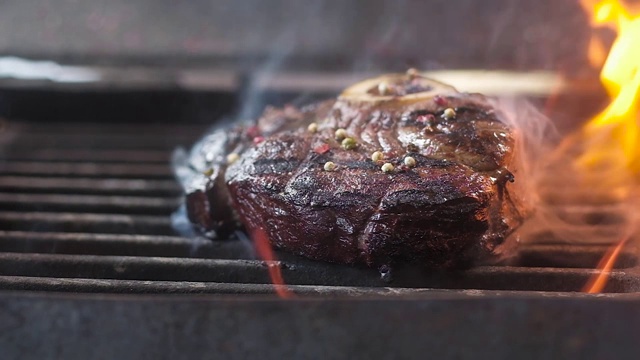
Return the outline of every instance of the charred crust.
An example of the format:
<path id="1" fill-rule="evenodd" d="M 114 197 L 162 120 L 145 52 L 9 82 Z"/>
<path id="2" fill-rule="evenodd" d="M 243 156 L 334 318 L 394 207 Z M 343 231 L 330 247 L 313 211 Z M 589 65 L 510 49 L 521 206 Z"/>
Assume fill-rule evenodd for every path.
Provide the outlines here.
<path id="1" fill-rule="evenodd" d="M 264 140 L 257 144 L 242 142 L 241 158 L 227 169 L 220 167 L 221 187 L 216 180 L 203 191 L 188 194 L 187 199 L 190 220 L 204 228 L 222 228 L 215 205 L 221 203 L 217 191 L 223 187 L 230 195 L 230 202 L 244 226 L 250 230 L 259 227 L 267 231 L 273 245 L 312 259 L 349 264 L 364 264 L 375 267 L 412 262 L 435 268 L 460 268 L 491 256 L 522 219 L 521 204 L 506 184 L 514 180 L 511 156 L 515 141 L 508 126 L 500 121 L 482 96 L 455 93 L 398 107 L 382 103 L 363 104 L 353 99 L 330 101 L 303 108 L 268 109 L 257 123 Z M 358 143 L 356 147 L 344 147 L 333 138 L 340 127 Z M 441 117 L 447 107 L 455 110 L 455 116 Z M 386 173 L 380 169 L 386 163 L 393 165 L 394 171 Z M 370 160 L 373 152 L 383 153 L 381 161 Z M 317 123 L 317 131 L 307 131 L 308 123 Z M 324 169 L 327 163 L 336 164 L 335 172 Z M 410 167 L 403 162 L 407 156 L 411 156 Z M 402 132 L 408 140 L 401 139 Z M 506 136 L 494 136 L 499 132 Z"/>
<path id="2" fill-rule="evenodd" d="M 264 175 L 273 174 L 277 175 L 294 171 L 301 160 L 300 159 L 284 158 L 278 158 L 274 159 L 260 159 L 256 160 L 253 164 L 253 168 L 251 173 L 254 175 Z"/>

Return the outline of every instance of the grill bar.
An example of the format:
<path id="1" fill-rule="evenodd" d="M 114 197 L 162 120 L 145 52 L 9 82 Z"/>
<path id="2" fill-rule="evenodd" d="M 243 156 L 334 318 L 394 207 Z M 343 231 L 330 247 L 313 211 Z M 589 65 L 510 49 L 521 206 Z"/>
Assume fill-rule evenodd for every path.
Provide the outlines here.
<path id="1" fill-rule="evenodd" d="M 610 244 L 594 244 L 590 245 L 570 244 L 531 244 L 522 246 L 518 252 L 517 259 L 517 264 L 522 266 L 535 267 L 550 267 L 583 268 L 594 269 L 611 246 Z M 630 245 L 621 251 L 613 268 L 619 269 L 629 268 L 637 266 L 637 249 Z"/>
<path id="2" fill-rule="evenodd" d="M 187 281 L 266 284 L 270 283 L 265 262 L 254 260 L 239 260 L 149 257 L 43 254 L 0 253 L 0 275 L 38 277 L 111 279 L 150 281 Z M 539 291 L 579 291 L 596 271 L 591 269 L 542 268 L 522 267 L 482 266 L 458 274 L 425 272 L 415 269 L 400 270 L 395 273 L 393 285 L 399 287 L 425 288 L 502 290 Z M 294 285 L 314 285 L 384 287 L 388 285 L 375 270 L 323 264 L 306 261 L 291 263 L 285 261 L 279 263 L 286 283 Z M 633 271 L 611 271 L 607 292 L 632 292 L 640 289 L 640 282 Z"/>
<path id="3" fill-rule="evenodd" d="M 53 280 L 36 277 L 14 276 L 0 276 L 0 290 L 27 290 L 84 293 L 166 294 L 227 294 L 238 295 L 275 294 L 274 286 L 269 284 L 224 283 L 183 281 L 178 282 L 166 281 L 146 281 L 102 279 L 57 278 Z M 387 287 L 376 288 L 341 286 L 291 285 L 287 287 L 298 295 L 332 295 L 365 296 L 401 296 L 427 294 L 432 295 L 448 291 L 440 289 L 391 288 Z"/>
<path id="4" fill-rule="evenodd" d="M 225 283 L 184 281 L 179 282 L 165 281 L 150 281 L 71 278 L 57 278 L 53 280 L 37 277 L 15 276 L 0 276 L 0 290 L 27 290 L 84 293 L 165 294 L 219 294 L 240 295 L 275 294 L 275 286 L 268 284 Z M 505 296 L 518 297 L 534 295 L 542 295 L 548 298 L 555 297 L 586 297 L 587 295 L 564 292 L 479 290 L 474 289 L 458 291 L 453 291 L 445 289 L 427 289 L 388 287 L 320 286 L 316 285 L 287 285 L 288 289 L 299 295 L 386 296 L 402 297 L 428 295 L 431 299 L 440 297 L 447 298 L 460 293 L 475 296 Z"/>
<path id="5" fill-rule="evenodd" d="M 91 255 L 35 254 L 6 253 L 0 253 L 0 275 L 44 277 L 137 280 L 196 281 L 241 283 L 255 283 L 270 284 L 265 264 L 259 261 L 243 260 L 165 258 L 155 257 L 97 256 Z"/>
<path id="6" fill-rule="evenodd" d="M 106 177 L 163 179 L 172 178 L 171 170 L 168 164 L 159 165 L 157 164 L 109 164 L 87 163 L 59 162 L 46 162 L 8 161 L 0 166 L 0 171 L 7 175 L 19 175 L 48 176 L 53 177 L 57 176 L 70 177 L 95 177 L 102 178 Z"/>
<path id="7" fill-rule="evenodd" d="M 25 135 L 32 134 L 42 136 L 56 136 L 59 134 L 84 136 L 88 134 L 101 136 L 120 135 L 142 134 L 169 138 L 176 135 L 190 137 L 199 137 L 210 125 L 183 123 L 179 124 L 173 123 L 160 123 L 138 122 L 118 123 L 72 122 L 66 122 L 62 121 L 50 122 L 16 121 L 5 121 L 1 124 L 6 134 L 18 134 Z"/>
<path id="8" fill-rule="evenodd" d="M 14 191 L 34 193 L 47 193 L 54 192 L 62 194 L 104 194 L 113 195 L 160 196 L 171 195 L 178 196 L 180 193 L 180 188 L 174 181 L 168 180 L 117 179 L 111 178 L 42 178 L 23 176 L 0 176 L 0 191 Z"/>
<path id="9" fill-rule="evenodd" d="M 40 162 L 44 161 L 55 162 L 84 162 L 107 163 L 151 163 L 166 164 L 171 155 L 171 151 L 159 150 L 121 150 L 73 149 L 61 149 L 53 147 L 48 148 L 28 149 L 20 151 L 10 151 L 5 154 L 4 158 L 9 161 L 36 161 Z"/>
<path id="10" fill-rule="evenodd" d="M 71 134 L 59 133 L 54 136 L 51 134 L 18 134 L 12 138 L 8 138 L 0 139 L 0 145 L 12 144 L 14 151 L 18 151 L 42 147 L 53 147 L 61 149 L 73 149 L 82 147 L 96 149 L 150 149 L 154 150 L 163 149 L 173 149 L 176 145 L 181 144 L 189 145 L 195 140 L 193 136 L 186 136 L 178 134 L 163 136 L 156 136 L 147 134 L 145 130 L 139 133 L 102 135 L 104 134 Z M 16 141 L 19 137 L 20 141 Z"/>
<path id="11" fill-rule="evenodd" d="M 179 206 L 180 201 L 174 197 L 153 197 L 119 196 L 80 195 L 44 194 L 0 193 L 0 210 L 37 211 L 85 212 L 129 214 L 165 215 L 169 214 Z"/>
<path id="12" fill-rule="evenodd" d="M 0 213 L 0 228 L 6 230 L 35 231 L 76 232 L 126 233 L 131 234 L 162 235 L 173 233 L 170 219 L 166 216 L 123 215 L 83 213 L 65 213 L 29 212 L 25 213 L 5 211 Z"/>
<path id="13" fill-rule="evenodd" d="M 237 241 L 212 241 L 200 238 L 188 238 L 176 236 L 148 235 L 77 233 L 62 233 L 48 232 L 42 233 L 27 231 L 0 231 L 0 252 L 47 253 L 84 255 L 105 255 L 167 257 L 182 257 L 228 259 L 254 259 L 252 248 L 248 245 Z"/>

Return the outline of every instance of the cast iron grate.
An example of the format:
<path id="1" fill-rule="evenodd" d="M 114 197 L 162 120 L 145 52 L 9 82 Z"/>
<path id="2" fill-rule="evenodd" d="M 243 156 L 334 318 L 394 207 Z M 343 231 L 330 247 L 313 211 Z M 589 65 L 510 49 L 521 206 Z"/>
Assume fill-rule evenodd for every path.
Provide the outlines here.
<path id="1" fill-rule="evenodd" d="M 205 126 L 168 124 L 116 124 L 8 122 L 0 135 L 0 290 L 23 290 L 113 293 L 205 293 L 228 294 L 271 293 L 266 264 L 253 258 L 250 246 L 238 240 L 215 242 L 178 236 L 172 229 L 170 215 L 180 203 L 180 190 L 172 175 L 168 161 L 175 146 L 190 146 L 205 130 Z M 282 254 L 281 266 L 285 280 L 296 292 L 332 294 L 402 294 L 427 293 L 433 289 L 567 292 L 578 291 L 586 283 L 598 261 L 607 249 L 606 245 L 566 245 L 553 243 L 524 246 L 518 258 L 508 265 L 486 266 L 455 274 L 427 273 L 412 269 L 396 270 L 392 282 L 384 281 L 376 271 L 314 262 Z M 632 248 L 626 250 L 612 274 L 605 291 L 615 293 L 640 291 L 640 278 Z"/>

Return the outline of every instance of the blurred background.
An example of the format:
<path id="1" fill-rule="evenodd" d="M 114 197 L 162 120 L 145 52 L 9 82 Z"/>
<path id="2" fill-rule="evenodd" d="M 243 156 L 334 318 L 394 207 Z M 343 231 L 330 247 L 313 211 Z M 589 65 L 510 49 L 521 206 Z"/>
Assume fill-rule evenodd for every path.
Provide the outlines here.
<path id="1" fill-rule="evenodd" d="M 132 116 L 138 120 L 208 122 L 227 114 L 243 117 L 255 117 L 266 104 L 303 103 L 319 97 L 332 95 L 355 80 L 385 71 L 404 71 L 410 67 L 433 71 L 452 70 L 487 70 L 514 71 L 520 74 L 547 74 L 506 83 L 505 93 L 519 81 L 518 92 L 547 93 L 557 84 L 548 75 L 562 74 L 574 78 L 587 77 L 594 73 L 585 56 L 590 32 L 587 19 L 576 0 L 492 0 L 488 1 L 458 0 L 403 1 L 361 0 L 330 1 L 256 0 L 236 1 L 226 0 L 177 2 L 144 0 L 132 2 L 121 0 L 54 0 L 31 2 L 8 0 L 0 3 L 0 116 L 52 121 L 53 114 L 71 121 L 130 121 Z M 480 91 L 490 81 L 480 78 Z M 475 78 L 466 78 L 466 83 L 476 83 Z"/>

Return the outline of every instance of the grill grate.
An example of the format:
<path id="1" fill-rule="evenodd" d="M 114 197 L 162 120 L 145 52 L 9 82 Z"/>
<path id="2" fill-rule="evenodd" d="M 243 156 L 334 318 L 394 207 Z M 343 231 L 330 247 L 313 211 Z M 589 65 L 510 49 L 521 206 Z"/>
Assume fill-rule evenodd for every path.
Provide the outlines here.
<path id="1" fill-rule="evenodd" d="M 174 147 L 191 145 L 205 130 L 203 126 L 167 124 L 146 125 L 132 124 L 51 124 L 31 122 L 10 122 L 0 136 L 2 160 L 0 168 L 0 289 L 113 293 L 210 293 L 223 294 L 272 293 L 265 264 L 252 258 L 250 246 L 238 240 L 214 242 L 204 239 L 191 239 L 177 236 L 171 228 L 170 215 L 180 203 L 180 189 L 173 179 L 168 160 Z M 514 265 L 484 266 L 461 273 L 427 273 L 412 268 L 394 271 L 392 283 L 383 281 L 377 271 L 308 261 L 286 254 L 280 254 L 282 271 L 286 282 L 298 293 L 367 295 L 432 294 L 436 292 L 469 289 L 492 291 L 536 291 L 557 292 L 578 291 L 586 282 L 607 245 L 570 246 L 558 244 L 537 244 L 524 247 Z M 613 272 L 606 290 L 614 293 L 637 292 L 640 288 L 640 280 L 633 251 L 628 249 Z"/>

